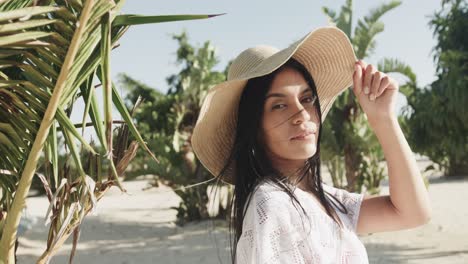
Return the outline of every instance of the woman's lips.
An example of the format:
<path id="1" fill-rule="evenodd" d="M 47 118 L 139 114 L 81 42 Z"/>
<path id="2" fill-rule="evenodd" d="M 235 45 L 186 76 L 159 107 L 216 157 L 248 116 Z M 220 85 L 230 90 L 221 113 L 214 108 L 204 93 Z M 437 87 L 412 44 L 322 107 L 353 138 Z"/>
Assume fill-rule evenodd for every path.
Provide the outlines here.
<path id="1" fill-rule="evenodd" d="M 291 140 L 306 140 L 311 139 L 313 134 L 312 132 L 309 132 L 302 135 L 298 136 L 292 138 Z"/>

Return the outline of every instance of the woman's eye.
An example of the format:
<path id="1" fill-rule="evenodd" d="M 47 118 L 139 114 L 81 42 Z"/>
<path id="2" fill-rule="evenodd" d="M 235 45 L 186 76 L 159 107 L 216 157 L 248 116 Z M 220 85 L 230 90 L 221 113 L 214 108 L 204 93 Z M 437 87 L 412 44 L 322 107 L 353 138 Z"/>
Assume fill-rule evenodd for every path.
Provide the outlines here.
<path id="1" fill-rule="evenodd" d="M 285 104 L 277 104 L 279 105 L 274 105 L 272 108 L 272 110 L 279 109 L 281 109 L 285 107 Z"/>
<path id="2" fill-rule="evenodd" d="M 307 97 L 303 99 L 302 100 L 303 103 L 314 103 L 316 99 L 316 97 L 314 96 L 310 97 Z M 273 106 L 272 105 L 272 110 L 281 109 L 285 108 L 286 106 L 286 104 L 278 104 Z"/>
<path id="3" fill-rule="evenodd" d="M 316 97 L 307 97 L 303 99 L 303 102 L 308 103 L 313 103 L 314 102 Z"/>

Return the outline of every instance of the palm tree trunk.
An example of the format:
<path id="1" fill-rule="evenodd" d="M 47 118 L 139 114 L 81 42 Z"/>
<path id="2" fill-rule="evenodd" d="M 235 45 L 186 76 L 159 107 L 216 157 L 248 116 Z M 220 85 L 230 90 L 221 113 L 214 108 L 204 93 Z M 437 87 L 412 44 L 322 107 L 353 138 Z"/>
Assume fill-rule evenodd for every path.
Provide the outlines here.
<path id="1" fill-rule="evenodd" d="M 351 192 L 355 192 L 356 188 L 356 182 L 358 175 L 359 157 L 358 157 L 356 152 L 351 144 L 346 144 L 344 149 L 345 157 L 346 176 L 347 182 L 348 184 L 346 189 Z"/>
<path id="2" fill-rule="evenodd" d="M 206 188 L 203 186 L 200 187 L 195 190 L 198 194 L 198 198 L 200 202 L 199 212 L 201 219 L 205 219 L 209 217 L 207 205 L 208 201 L 208 196 L 206 192 Z M 201 182 L 205 180 L 207 180 L 203 178 L 203 168 L 200 162 L 197 160 L 196 164 L 195 177 L 197 182 Z"/>
<path id="3" fill-rule="evenodd" d="M 451 162 L 447 171 L 448 173 L 447 177 L 448 176 L 456 176 L 467 175 L 468 173 L 468 164 L 461 162 L 462 161 L 458 162 L 454 161 L 456 162 Z M 455 160 L 455 158 L 452 158 L 452 160 Z"/>

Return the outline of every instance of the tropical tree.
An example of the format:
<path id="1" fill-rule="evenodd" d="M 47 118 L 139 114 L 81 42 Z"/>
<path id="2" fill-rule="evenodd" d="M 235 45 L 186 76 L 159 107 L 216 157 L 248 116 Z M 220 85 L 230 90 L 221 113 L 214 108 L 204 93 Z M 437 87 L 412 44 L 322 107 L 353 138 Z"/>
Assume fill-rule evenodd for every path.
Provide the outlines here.
<path id="1" fill-rule="evenodd" d="M 347 89 L 337 98 L 334 106 L 330 111 L 324 124 L 323 142 L 322 146 L 324 162 L 331 174 L 335 186 L 344 187 L 351 191 L 361 191 L 363 186 L 372 193 L 377 193 L 380 180 L 384 178 L 384 171 L 381 163 L 384 159 L 383 153 L 367 122 L 364 114 L 359 107 L 356 99 L 351 90 Z M 358 19 L 356 26 L 353 31 L 353 15 L 352 0 L 347 0 L 338 15 L 334 10 L 326 7 L 321 8 L 328 17 L 330 24 L 335 25 L 346 33 L 351 41 L 358 59 L 364 59 L 370 57 L 374 52 L 376 45 L 375 37 L 384 30 L 384 24 L 379 20 L 383 15 L 399 6 L 402 1 L 392 1 L 373 9 L 362 19 Z M 379 70 L 386 73 L 392 72 L 401 74 L 407 78 L 407 82 L 400 87 L 401 94 L 406 95 L 416 88 L 416 76 L 408 65 L 395 58 L 383 58 L 376 64 Z"/>
<path id="2" fill-rule="evenodd" d="M 427 156 L 441 167 L 445 175 L 468 175 L 468 114 L 468 89 L 468 30 L 468 2 L 460 0 L 452 0 L 450 1 L 443 1 L 441 9 L 434 14 L 429 24 L 434 30 L 437 41 L 434 51 L 434 60 L 437 65 L 437 80 L 423 89 L 416 90 L 407 97 L 408 103 L 405 113 L 405 119 L 410 142 L 414 145 L 416 151 Z"/>
<path id="3" fill-rule="evenodd" d="M 15 244 L 18 226 L 32 180 L 37 171 L 39 158 L 44 154 L 44 161 L 50 168 L 42 179 L 50 201 L 51 224 L 46 250 L 37 263 L 46 263 L 66 239 L 73 233 L 75 246 L 78 239 L 80 225 L 84 217 L 95 208 L 96 203 L 109 187 L 115 185 L 124 191 L 119 178 L 134 155 L 138 144 L 156 161 L 155 157 L 149 149 L 132 121 L 132 117 L 116 90 L 110 77 L 110 53 L 130 25 L 192 19 L 207 18 L 211 15 L 151 16 L 125 15 L 119 14 L 124 1 L 92 0 L 76 1 L 56 0 L 37 1 L 29 0 L 1 0 L 0 5 L 0 196 L 0 263 L 15 263 Z M 86 105 L 81 126 L 91 126 L 96 132 L 100 147 L 95 147 L 84 139 L 70 119 L 70 114 L 77 99 L 82 99 Z M 124 119 L 125 126 L 119 131 L 119 141 L 123 145 L 113 144 L 113 132 L 112 103 Z M 63 135 L 67 151 L 73 162 L 68 163 L 58 159 L 57 134 Z M 101 109 L 94 92 L 97 87 L 101 87 L 104 100 Z M 101 175 L 100 164 L 107 162 L 108 171 Z M 136 141 L 129 143 L 126 139 L 130 132 Z M 90 124 L 85 123 L 86 117 L 91 120 Z M 101 118 L 100 110 L 105 112 Z"/>
<path id="4" fill-rule="evenodd" d="M 154 146 L 156 153 L 160 160 L 160 164 L 156 164 L 145 156 L 136 158 L 132 174 L 136 175 L 147 174 L 156 174 L 155 184 L 161 181 L 170 186 L 182 200 L 178 207 L 173 207 L 177 212 L 178 223 L 182 224 L 189 221 L 205 219 L 210 217 L 207 208 L 208 199 L 207 186 L 203 184 L 188 188 L 185 186 L 208 181 L 213 178 L 196 157 L 193 152 L 190 142 L 194 126 L 198 117 L 202 102 L 208 91 L 214 84 L 224 81 L 226 77 L 225 72 L 219 72 L 213 69 L 218 63 L 214 48 L 208 40 L 200 47 L 194 47 L 189 43 L 186 31 L 178 35 L 173 35 L 179 46 L 176 52 L 176 63 L 182 67 L 179 73 L 167 77 L 168 88 L 165 94 L 133 79 L 127 75 L 122 75 L 121 83 L 129 92 L 126 98 L 129 102 L 134 102 L 141 95 L 144 101 L 141 107 L 136 113 L 135 118 L 138 123 L 145 124 L 141 128 L 142 134 L 147 138 L 150 147 Z M 162 145 L 166 146 L 163 148 L 157 148 Z"/>

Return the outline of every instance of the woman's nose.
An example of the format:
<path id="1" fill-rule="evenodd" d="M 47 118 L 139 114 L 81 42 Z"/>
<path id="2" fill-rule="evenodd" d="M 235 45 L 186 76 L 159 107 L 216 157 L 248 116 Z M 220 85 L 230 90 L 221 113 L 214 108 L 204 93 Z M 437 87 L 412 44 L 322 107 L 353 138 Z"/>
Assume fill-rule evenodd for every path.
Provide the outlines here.
<path id="1" fill-rule="evenodd" d="M 305 121 L 311 120 L 310 119 L 310 115 L 307 110 L 306 110 L 302 104 L 296 104 L 295 113 L 293 116 L 293 123 L 295 124 L 299 124 Z"/>

